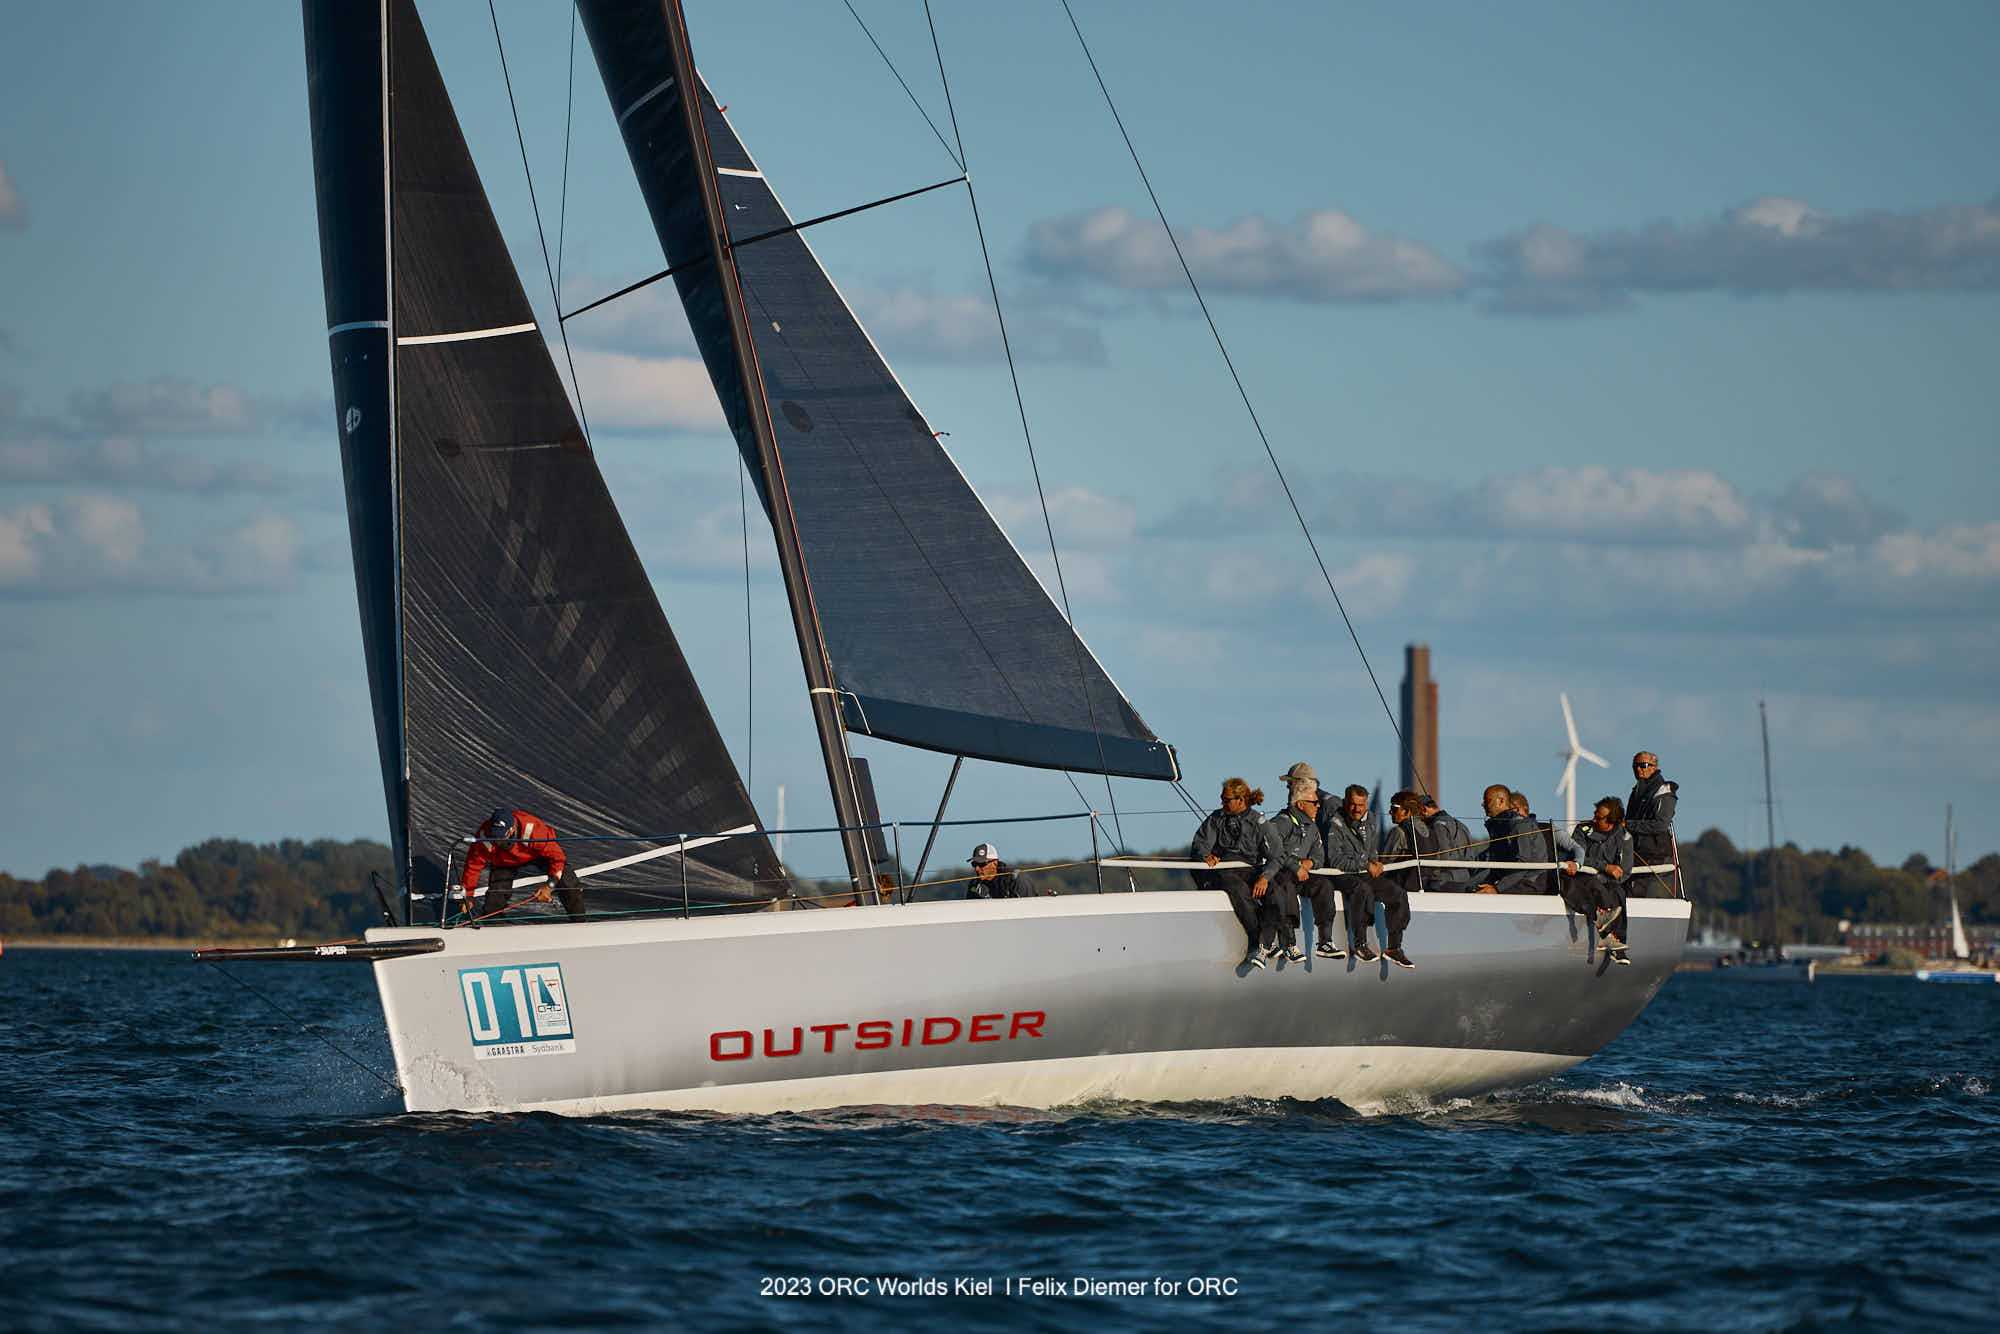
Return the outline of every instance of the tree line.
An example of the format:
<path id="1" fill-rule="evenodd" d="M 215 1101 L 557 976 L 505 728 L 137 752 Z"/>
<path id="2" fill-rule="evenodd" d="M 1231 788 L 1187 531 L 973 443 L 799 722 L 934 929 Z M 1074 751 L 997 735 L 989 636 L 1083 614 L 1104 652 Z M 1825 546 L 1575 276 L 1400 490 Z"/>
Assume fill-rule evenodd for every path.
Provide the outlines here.
<path id="1" fill-rule="evenodd" d="M 389 848 L 374 841 L 290 840 L 264 844 L 214 838 L 184 850 L 170 862 L 148 861 L 136 869 L 84 865 L 30 881 L 0 874 L 0 937 L 37 936 L 312 939 L 348 936 L 380 921 L 369 872 L 391 883 Z M 1787 844 L 1776 855 L 1780 939 L 1827 943 L 1839 941 L 1839 922 L 1923 923 L 1940 921 L 1948 909 L 1934 866 L 1920 853 L 1895 866 L 1879 865 L 1862 849 L 1806 850 Z M 1721 831 L 1712 829 L 1681 847 L 1684 876 L 1695 907 L 1695 926 L 1757 939 L 1769 935 L 1771 859 L 1760 849 L 1740 849 Z M 1989 854 L 1959 873 L 1958 896 L 1967 922 L 2000 922 L 2000 854 Z M 1095 868 L 1083 862 L 1033 872 L 1037 879 L 1063 893 L 1092 892 L 1099 882 Z M 1142 889 L 1187 888 L 1185 872 L 1137 871 L 1132 882 Z M 1126 872 L 1105 867 L 1102 884 L 1107 891 L 1127 888 Z M 924 897 L 957 897 L 962 884 L 939 886 Z M 1151 855 L 1183 856 L 1179 848 Z"/>

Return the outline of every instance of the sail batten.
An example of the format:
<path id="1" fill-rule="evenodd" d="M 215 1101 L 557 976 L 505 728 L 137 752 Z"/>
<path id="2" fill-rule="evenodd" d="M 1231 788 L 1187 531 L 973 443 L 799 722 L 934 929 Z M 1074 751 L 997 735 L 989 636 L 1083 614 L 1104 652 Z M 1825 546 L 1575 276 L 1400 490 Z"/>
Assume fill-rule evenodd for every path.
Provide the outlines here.
<path id="1" fill-rule="evenodd" d="M 323 242 L 342 262 L 327 261 L 329 328 L 353 327 L 332 341 L 365 635 L 398 863 L 411 890 L 434 893 L 468 833 L 496 806 L 528 808 L 563 834 L 609 850 L 590 882 L 594 904 L 632 907 L 604 894 L 666 888 L 707 903 L 788 893 L 789 886 L 609 494 L 510 259 L 411 0 L 386 4 L 389 109 L 386 202 L 390 231 L 358 219 L 325 155 L 318 153 Z M 351 60 L 375 38 L 356 31 L 385 20 L 344 0 L 306 0 L 309 64 Z M 373 310 L 351 292 L 347 271 L 384 274 Z M 727 831 L 734 836 L 689 843 L 686 858 L 656 852 L 661 843 Z M 374 271 L 343 258 L 374 247 Z M 393 627 L 386 637 L 371 629 L 371 616 Z M 352 112 L 328 106 L 329 125 Z M 382 290 L 392 303 L 377 328 Z M 315 127 L 323 107 L 315 80 Z"/>
<path id="2" fill-rule="evenodd" d="M 1009 763 L 1162 779 L 1178 776 L 1172 749 L 1153 734 L 1082 641 L 953 461 L 811 249 L 706 87 L 693 88 L 712 154 L 762 381 L 812 591 L 848 729 L 899 743 Z M 729 347 L 715 268 L 695 263 L 710 248 L 692 201 L 703 186 L 676 115 L 632 102 L 657 79 L 671 35 L 655 0 L 583 0 L 582 13 L 614 110 L 630 107 L 620 127 L 697 343 L 769 515 L 772 501 L 758 469 L 743 373 Z"/>

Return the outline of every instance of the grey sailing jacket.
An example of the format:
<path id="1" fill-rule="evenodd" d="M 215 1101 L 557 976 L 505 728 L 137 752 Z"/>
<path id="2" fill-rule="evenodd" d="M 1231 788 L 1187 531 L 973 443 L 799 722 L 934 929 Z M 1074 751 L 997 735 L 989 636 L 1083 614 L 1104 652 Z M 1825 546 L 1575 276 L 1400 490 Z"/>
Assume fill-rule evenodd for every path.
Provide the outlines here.
<path id="1" fill-rule="evenodd" d="M 1327 866 L 1347 872 L 1365 873 L 1367 864 L 1375 855 L 1379 840 L 1374 816 L 1371 811 L 1359 825 L 1351 824 L 1344 814 L 1337 813 L 1326 829 L 1323 844 Z"/>
<path id="2" fill-rule="evenodd" d="M 1260 813 L 1251 808 L 1236 816 L 1219 809 L 1208 815 L 1195 832 L 1190 849 L 1193 860 L 1202 860 L 1212 853 L 1222 860 L 1243 860 L 1254 870 L 1259 864 L 1264 850 L 1262 828 L 1265 822 Z"/>
<path id="3" fill-rule="evenodd" d="M 1288 875 L 1296 871 L 1304 860 L 1309 859 L 1315 867 L 1324 863 L 1324 850 L 1316 822 L 1296 807 L 1289 806 L 1263 824 L 1264 861 L 1258 873 L 1262 878 L 1275 879 L 1281 872 Z"/>
<path id="4" fill-rule="evenodd" d="M 1635 784 L 1626 805 L 1627 827 L 1632 834 L 1640 864 L 1663 865 L 1671 862 L 1673 855 L 1673 822 L 1677 804 L 1677 785 L 1656 771 L 1648 780 Z"/>

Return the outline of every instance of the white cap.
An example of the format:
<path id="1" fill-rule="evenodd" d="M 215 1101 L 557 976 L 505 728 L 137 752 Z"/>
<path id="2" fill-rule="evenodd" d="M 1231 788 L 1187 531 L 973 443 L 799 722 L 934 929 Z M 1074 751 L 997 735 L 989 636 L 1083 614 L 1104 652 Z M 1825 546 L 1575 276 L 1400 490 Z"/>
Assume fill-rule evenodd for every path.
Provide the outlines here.
<path id="1" fill-rule="evenodd" d="M 1001 860 L 997 847 L 989 842 L 983 842 L 976 846 L 969 859 L 969 864 L 976 866 L 987 862 Z"/>

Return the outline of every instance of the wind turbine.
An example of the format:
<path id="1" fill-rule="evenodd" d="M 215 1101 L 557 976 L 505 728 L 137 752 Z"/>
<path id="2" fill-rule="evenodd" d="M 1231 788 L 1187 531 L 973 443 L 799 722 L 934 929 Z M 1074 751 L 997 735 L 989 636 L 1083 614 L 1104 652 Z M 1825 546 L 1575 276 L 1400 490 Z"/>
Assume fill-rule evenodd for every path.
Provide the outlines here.
<path id="1" fill-rule="evenodd" d="M 1577 820 L 1576 768 L 1579 760 L 1586 760 L 1600 767 L 1610 768 L 1607 761 L 1581 746 L 1576 725 L 1567 695 L 1562 693 L 1560 699 L 1567 732 L 1568 749 L 1560 755 L 1566 761 L 1556 792 L 1565 798 L 1565 828 L 1573 828 Z"/>

